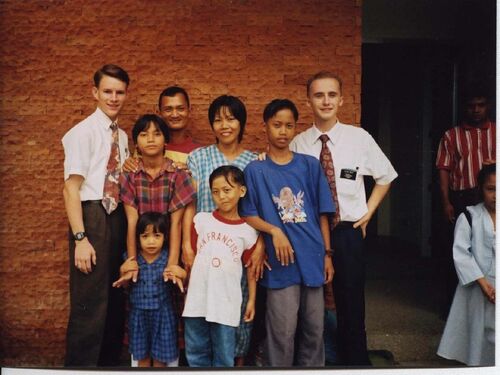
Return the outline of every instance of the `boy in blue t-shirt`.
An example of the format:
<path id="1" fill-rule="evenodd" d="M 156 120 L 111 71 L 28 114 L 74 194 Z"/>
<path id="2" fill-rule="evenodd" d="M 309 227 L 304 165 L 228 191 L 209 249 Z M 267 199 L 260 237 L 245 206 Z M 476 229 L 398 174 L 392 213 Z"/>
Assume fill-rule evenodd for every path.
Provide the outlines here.
<path id="1" fill-rule="evenodd" d="M 267 303 L 265 323 L 267 334 L 264 346 L 268 366 L 323 366 L 325 358 L 323 340 L 324 305 L 323 284 L 331 281 L 334 273 L 330 249 L 324 244 L 330 244 L 330 234 L 327 216 L 336 211 L 326 178 L 319 162 L 316 158 L 290 151 L 288 147 L 294 136 L 298 112 L 292 101 L 285 99 L 275 99 L 266 106 L 263 114 L 269 145 L 267 160 L 251 162 L 244 170 L 248 192 L 241 204 L 241 214 L 251 226 L 264 233 L 267 254 L 272 271 L 266 271 L 261 282 L 267 289 Z"/>

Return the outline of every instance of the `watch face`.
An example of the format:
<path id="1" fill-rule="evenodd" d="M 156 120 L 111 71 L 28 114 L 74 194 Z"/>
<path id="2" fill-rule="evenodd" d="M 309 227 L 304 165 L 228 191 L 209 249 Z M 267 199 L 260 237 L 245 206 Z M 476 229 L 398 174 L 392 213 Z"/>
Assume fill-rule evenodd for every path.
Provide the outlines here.
<path id="1" fill-rule="evenodd" d="M 84 237 L 85 239 L 85 233 L 83 232 L 79 232 L 74 235 L 75 240 L 78 240 L 79 241 L 83 239 Z"/>

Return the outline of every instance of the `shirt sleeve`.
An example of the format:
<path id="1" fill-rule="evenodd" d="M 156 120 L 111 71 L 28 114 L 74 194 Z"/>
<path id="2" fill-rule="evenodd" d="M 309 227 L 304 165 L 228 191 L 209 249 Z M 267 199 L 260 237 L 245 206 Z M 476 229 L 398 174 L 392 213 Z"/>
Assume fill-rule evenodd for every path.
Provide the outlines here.
<path id="1" fill-rule="evenodd" d="M 258 199 L 257 188 L 254 181 L 252 170 L 252 164 L 249 164 L 244 170 L 245 183 L 247 187 L 247 192 L 244 197 L 241 201 L 240 206 L 240 215 L 244 217 L 255 216 L 259 216 L 258 207 L 259 200 Z"/>
<path id="2" fill-rule="evenodd" d="M 455 227 L 453 249 L 453 257 L 458 278 L 460 282 L 463 286 L 467 285 L 484 276 L 471 251 L 472 242 L 471 239 L 471 228 L 463 212 L 458 218 Z"/>
<path id="3" fill-rule="evenodd" d="M 319 200 L 318 205 L 320 214 L 327 213 L 335 213 L 336 209 L 335 204 L 333 200 L 332 193 L 329 186 L 325 175 L 320 163 L 313 158 L 314 163 L 311 162 L 311 168 L 314 168 L 317 183 L 318 199 Z"/>
<path id="4" fill-rule="evenodd" d="M 64 167 L 64 179 L 67 180 L 70 175 L 80 175 L 87 179 L 92 152 L 92 142 L 90 134 L 86 133 L 79 128 L 73 128 L 63 137 L 62 142 L 65 154 Z"/>
<path id="5" fill-rule="evenodd" d="M 197 158 L 197 151 L 201 149 L 198 149 L 188 154 L 186 163 L 190 172 L 191 172 L 191 176 L 194 180 L 198 181 L 200 180 L 198 167 Z"/>
<path id="6" fill-rule="evenodd" d="M 127 205 L 138 209 L 137 200 L 137 193 L 133 181 L 133 173 L 122 173 L 120 176 L 120 197 L 122 202 Z"/>
<path id="7" fill-rule="evenodd" d="M 397 174 L 391 163 L 370 134 L 366 133 L 365 148 L 366 153 L 364 163 L 366 170 L 364 174 L 372 176 L 376 183 L 380 185 L 387 185 L 397 177 Z"/>
<path id="8" fill-rule="evenodd" d="M 453 159 L 452 144 L 451 145 L 450 133 L 448 130 L 443 136 L 440 142 L 438 149 L 436 160 L 436 168 L 440 169 L 452 170 Z"/>
<path id="9" fill-rule="evenodd" d="M 172 197 L 169 203 L 168 211 L 171 212 L 175 211 L 187 205 L 196 197 L 196 193 L 193 186 L 191 181 L 191 177 L 185 171 L 179 170 L 175 173 L 174 182 L 174 188 L 172 193 Z"/>

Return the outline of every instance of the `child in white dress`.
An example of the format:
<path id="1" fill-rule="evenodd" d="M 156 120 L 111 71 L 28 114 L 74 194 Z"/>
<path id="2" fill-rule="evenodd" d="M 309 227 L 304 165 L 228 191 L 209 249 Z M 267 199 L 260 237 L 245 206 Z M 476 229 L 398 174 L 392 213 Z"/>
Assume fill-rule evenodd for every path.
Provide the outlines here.
<path id="1" fill-rule="evenodd" d="M 459 361 L 471 366 L 493 366 L 495 362 L 495 233 L 496 169 L 495 164 L 483 166 L 478 176 L 478 185 L 483 198 L 481 203 L 466 208 L 470 215 L 463 213 L 458 218 L 455 229 L 453 255 L 459 282 L 450 311 L 437 354 L 445 358 Z"/>

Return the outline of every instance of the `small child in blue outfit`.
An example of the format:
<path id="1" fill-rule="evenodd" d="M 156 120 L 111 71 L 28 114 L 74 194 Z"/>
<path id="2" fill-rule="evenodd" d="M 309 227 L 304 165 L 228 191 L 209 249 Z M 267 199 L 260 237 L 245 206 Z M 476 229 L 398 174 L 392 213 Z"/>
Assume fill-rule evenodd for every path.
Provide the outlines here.
<path id="1" fill-rule="evenodd" d="M 165 282 L 164 270 L 168 257 L 168 251 L 163 248 L 168 231 L 168 226 L 165 216 L 157 212 L 146 212 L 139 217 L 136 229 L 136 236 L 137 246 L 140 250 L 137 260 L 140 269 L 141 275 L 137 282 L 132 284 L 130 292 L 129 341 L 129 351 L 140 367 L 161 367 L 174 365 L 178 358 L 177 333 L 177 323 L 174 309 L 172 305 L 171 285 Z M 174 266 L 170 272 L 174 272 L 177 278 L 179 287 L 183 292 L 183 285 L 182 280 L 186 277 L 186 273 L 180 266 Z"/>

